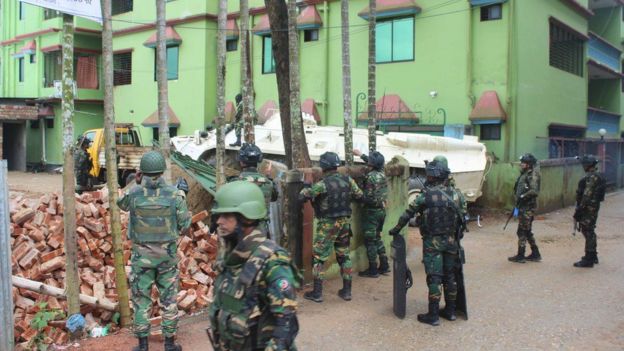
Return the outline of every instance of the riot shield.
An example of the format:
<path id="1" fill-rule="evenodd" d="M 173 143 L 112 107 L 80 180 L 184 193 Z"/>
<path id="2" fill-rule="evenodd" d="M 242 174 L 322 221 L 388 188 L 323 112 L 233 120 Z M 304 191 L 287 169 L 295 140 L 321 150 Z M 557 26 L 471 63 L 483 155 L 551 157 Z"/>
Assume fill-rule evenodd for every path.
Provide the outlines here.
<path id="1" fill-rule="evenodd" d="M 393 236 L 393 240 L 391 244 L 392 249 L 393 267 L 393 310 L 395 315 L 399 318 L 403 319 L 406 314 L 406 295 L 407 291 L 412 285 L 412 279 L 411 272 L 407 266 L 406 259 L 406 245 L 404 237 L 399 234 Z"/>

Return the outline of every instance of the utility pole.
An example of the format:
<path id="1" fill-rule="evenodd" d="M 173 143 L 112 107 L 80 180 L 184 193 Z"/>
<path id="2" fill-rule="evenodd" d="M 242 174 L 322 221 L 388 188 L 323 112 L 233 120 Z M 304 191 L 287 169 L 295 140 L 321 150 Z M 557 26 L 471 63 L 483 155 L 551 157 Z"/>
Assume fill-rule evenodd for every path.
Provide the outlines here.
<path id="1" fill-rule="evenodd" d="M 240 35 L 241 57 L 241 61 L 240 65 L 241 69 L 241 82 L 243 102 L 244 136 L 244 140 L 248 143 L 255 143 L 255 135 L 254 120 L 256 116 L 253 87 L 253 82 L 251 74 L 250 56 L 249 49 L 249 11 L 248 0 L 240 0 L 240 22 L 241 31 Z"/>
<path id="2" fill-rule="evenodd" d="M 80 282 L 78 273 L 77 260 L 76 218 L 75 201 L 75 186 L 74 163 L 73 155 L 74 151 L 73 117 L 74 113 L 74 90 L 75 84 L 73 71 L 74 49 L 74 24 L 72 15 L 63 14 L 63 27 L 62 34 L 63 38 L 62 55 L 62 105 L 63 127 L 63 151 L 64 155 L 63 176 L 63 202 L 64 224 L 64 247 L 66 258 L 65 290 L 68 304 L 68 316 L 80 313 L 79 288 Z M 69 334 L 71 339 L 75 339 L 79 336 L 78 332 Z"/>
<path id="3" fill-rule="evenodd" d="M 373 151 L 376 150 L 376 84 L 376 24 L 376 0 L 369 0 L 369 46 L 368 69 L 368 123 L 369 145 L 369 151 Z"/>
<path id="4" fill-rule="evenodd" d="M 343 104 L 344 134 L 345 160 L 347 166 L 352 166 L 354 162 L 353 151 L 352 119 L 351 84 L 350 53 L 349 24 L 349 11 L 348 0 L 341 0 L 342 50 L 342 63 L 343 85 Z"/>
<path id="5" fill-rule="evenodd" d="M 166 169 L 164 173 L 164 177 L 168 182 L 172 182 L 171 170 L 170 151 L 169 119 L 168 112 L 169 107 L 168 102 L 168 85 L 166 47 L 166 0 L 156 0 L 157 20 L 157 47 L 156 52 L 157 58 L 156 62 L 157 68 L 158 102 L 159 130 L 159 140 L 160 150 L 166 161 Z"/>
<path id="6" fill-rule="evenodd" d="M 216 171 L 217 181 L 217 187 L 225 183 L 225 171 L 224 167 L 225 155 L 224 132 L 225 108 L 225 75 L 226 53 L 226 41 L 225 36 L 227 17 L 227 0 L 219 0 L 218 20 L 217 49 L 217 110 L 216 137 L 217 135 L 216 155 L 217 167 Z M 240 65 L 244 65 L 243 61 Z"/>
<path id="7" fill-rule="evenodd" d="M 109 193 L 109 204 L 112 242 L 115 272 L 116 290 L 119 301 L 119 309 L 122 326 L 128 326 L 132 323 L 129 305 L 128 286 L 125 270 L 121 229 L 120 209 L 117 205 L 118 195 L 118 180 L 115 135 L 114 99 L 113 90 L 113 61 L 112 38 L 111 5 L 111 0 L 102 0 L 101 4 L 103 21 L 102 42 L 104 93 L 104 121 L 106 172 L 107 185 Z"/>

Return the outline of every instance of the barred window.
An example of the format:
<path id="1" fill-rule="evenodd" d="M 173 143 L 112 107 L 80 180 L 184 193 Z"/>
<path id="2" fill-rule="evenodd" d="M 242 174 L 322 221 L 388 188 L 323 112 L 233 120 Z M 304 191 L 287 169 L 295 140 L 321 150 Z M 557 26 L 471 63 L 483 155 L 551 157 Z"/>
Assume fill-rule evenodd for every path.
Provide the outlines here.
<path id="1" fill-rule="evenodd" d="M 481 140 L 501 140 L 501 124 L 481 124 L 480 127 L 481 137 L 480 135 Z"/>
<path id="2" fill-rule="evenodd" d="M 61 13 L 58 11 L 46 8 L 45 10 L 44 8 L 44 19 L 46 20 L 56 18 L 61 16 Z"/>
<path id="3" fill-rule="evenodd" d="M 493 4 L 495 5 L 484 6 L 480 8 L 480 20 L 482 21 L 486 21 L 497 20 L 502 19 L 502 5 L 500 4 Z"/>
<path id="4" fill-rule="evenodd" d="M 115 15 L 124 13 L 129 12 L 133 10 L 133 0 L 113 0 L 112 3 L 112 15 Z"/>
<path id="5" fill-rule="evenodd" d="M 584 48 L 584 40 L 580 35 L 561 23 L 551 20 L 550 23 L 550 37 L 549 60 L 550 66 L 554 67 L 581 77 L 583 76 Z"/>
<path id="6" fill-rule="evenodd" d="M 127 85 L 132 83 L 132 78 L 131 74 L 132 66 L 132 52 L 113 54 L 113 65 L 114 77 L 113 84 L 114 86 L 123 85 Z"/>
<path id="7" fill-rule="evenodd" d="M 235 51 L 237 50 L 238 40 L 239 39 L 230 39 L 226 40 L 226 51 L 229 52 Z"/>
<path id="8" fill-rule="evenodd" d="M 62 58 L 61 51 L 54 51 L 52 52 L 44 53 L 44 87 L 54 87 L 54 81 L 60 81 L 62 78 Z"/>

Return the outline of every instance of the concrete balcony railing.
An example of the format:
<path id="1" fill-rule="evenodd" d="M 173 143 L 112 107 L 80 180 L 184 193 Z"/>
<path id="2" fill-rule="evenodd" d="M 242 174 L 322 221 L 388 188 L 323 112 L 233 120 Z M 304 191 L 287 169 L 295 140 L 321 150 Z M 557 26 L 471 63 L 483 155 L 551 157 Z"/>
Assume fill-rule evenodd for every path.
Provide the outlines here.
<path id="1" fill-rule="evenodd" d="M 588 51 L 588 55 L 590 62 L 592 61 L 597 64 L 604 67 L 609 70 L 617 73 L 621 73 L 621 64 L 620 57 L 622 51 L 604 39 L 594 33 L 590 32 L 589 34 Z"/>

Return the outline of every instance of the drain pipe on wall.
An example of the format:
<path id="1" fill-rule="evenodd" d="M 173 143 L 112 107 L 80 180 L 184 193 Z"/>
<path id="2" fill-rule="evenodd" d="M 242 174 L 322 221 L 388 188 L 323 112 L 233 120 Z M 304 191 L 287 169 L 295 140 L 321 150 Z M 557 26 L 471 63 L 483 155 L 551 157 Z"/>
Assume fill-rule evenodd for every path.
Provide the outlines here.
<path id="1" fill-rule="evenodd" d="M 328 14 L 329 10 L 328 1 L 326 0 L 323 3 L 323 9 L 322 7 L 323 15 L 323 24 L 325 32 L 325 41 L 326 39 L 325 48 L 325 71 L 324 94 L 324 101 L 322 102 L 323 106 L 325 121 L 325 125 L 329 125 L 329 111 L 328 107 L 329 81 L 329 47 L 330 43 L 329 36 L 329 16 Z"/>
<path id="2" fill-rule="evenodd" d="M 475 101 L 476 101 L 473 90 L 473 59 L 472 57 L 473 53 L 473 49 L 472 30 L 473 32 L 472 19 L 473 15 L 472 6 L 468 3 L 469 10 L 467 12 L 467 62 L 467 82 L 466 84 L 467 96 L 470 102 L 470 107 L 474 109 Z"/>
<path id="3" fill-rule="evenodd" d="M 513 34 L 515 19 L 515 13 L 514 9 L 516 1 L 512 0 L 509 3 L 508 39 L 507 56 L 507 69 L 506 86 L 507 90 L 506 105 L 507 114 L 510 120 L 505 122 L 505 135 L 504 158 L 504 162 L 511 162 L 511 145 L 512 131 L 511 124 L 514 123 L 513 133 L 514 153 L 515 153 L 517 141 L 517 118 L 518 120 L 516 105 L 517 107 L 517 101 L 513 102 L 515 95 L 516 90 L 512 82 L 513 56 L 514 32 Z"/>

